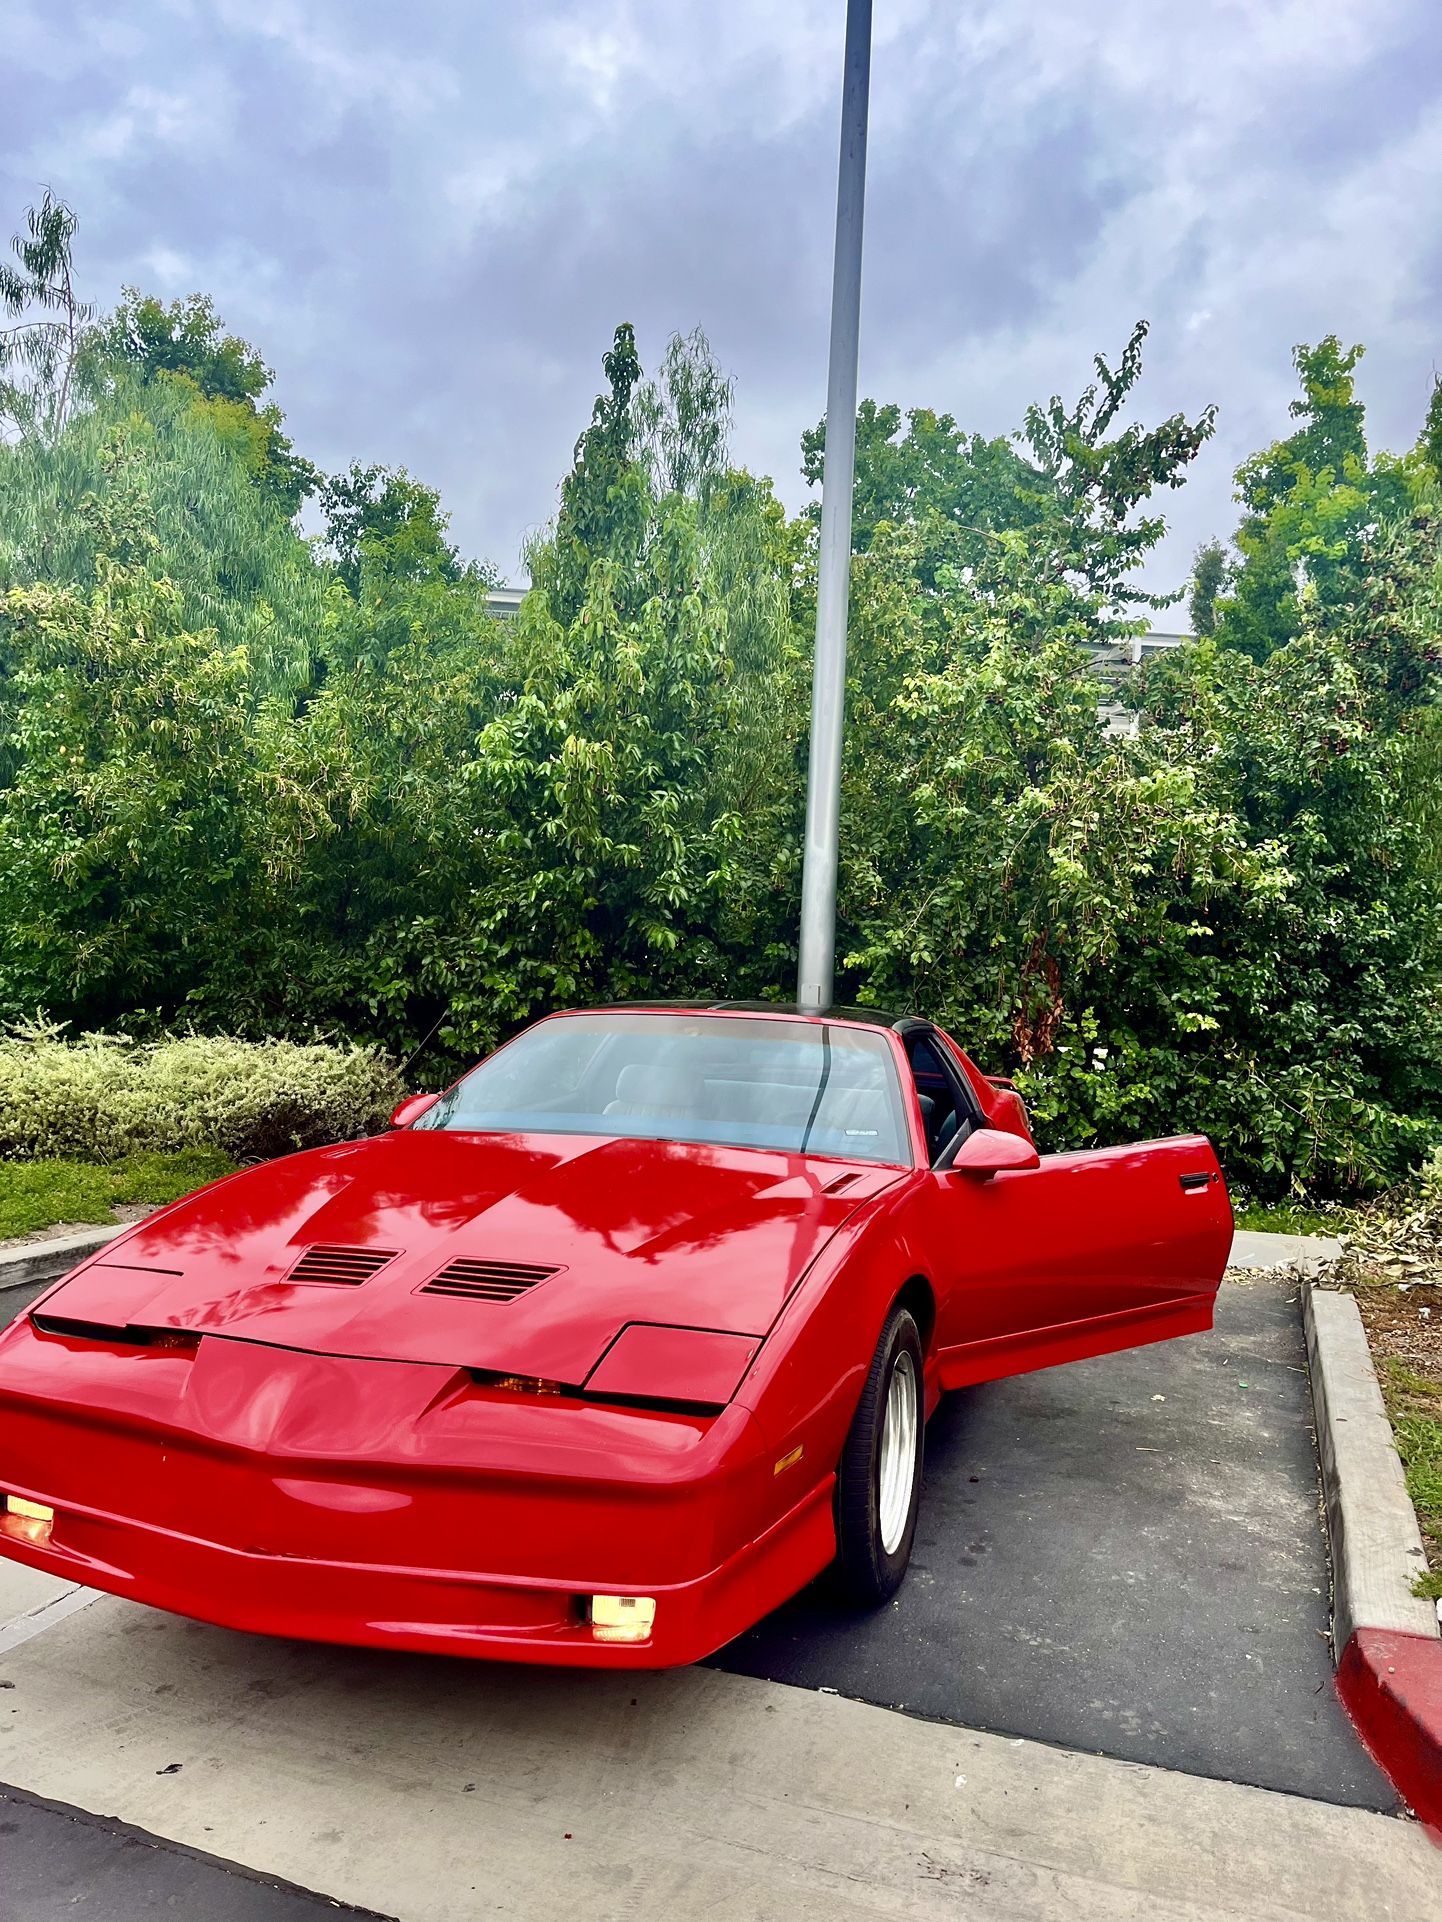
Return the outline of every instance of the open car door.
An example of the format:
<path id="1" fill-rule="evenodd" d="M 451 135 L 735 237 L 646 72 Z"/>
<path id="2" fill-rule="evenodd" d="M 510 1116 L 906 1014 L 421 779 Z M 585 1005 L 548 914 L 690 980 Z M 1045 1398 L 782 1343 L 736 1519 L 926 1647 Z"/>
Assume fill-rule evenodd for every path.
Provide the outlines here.
<path id="1" fill-rule="evenodd" d="M 1041 1157 L 1036 1168 L 975 1178 L 959 1160 L 935 1177 L 950 1187 L 939 1203 L 964 1243 L 977 1251 L 974 1283 L 962 1277 L 943 1336 L 940 1383 L 947 1388 L 1209 1329 L 1233 1231 L 1230 1206 L 1211 1144 L 1202 1136 L 1192 1136 L 1130 1146 Z"/>
<path id="2" fill-rule="evenodd" d="M 1142 1144 L 1027 1157 L 1034 1165 L 993 1170 L 977 1134 L 990 1126 L 946 1040 L 935 1030 L 906 1037 L 934 1161 L 925 1205 L 927 1250 L 937 1282 L 940 1385 L 946 1389 L 1208 1329 L 1232 1240 L 1233 1220 L 1224 1180 L 1210 1142 L 1198 1134 Z M 936 1108 L 951 1095 L 956 1115 L 935 1124 Z M 1031 1143 L 1007 1134 L 1025 1151 Z"/>

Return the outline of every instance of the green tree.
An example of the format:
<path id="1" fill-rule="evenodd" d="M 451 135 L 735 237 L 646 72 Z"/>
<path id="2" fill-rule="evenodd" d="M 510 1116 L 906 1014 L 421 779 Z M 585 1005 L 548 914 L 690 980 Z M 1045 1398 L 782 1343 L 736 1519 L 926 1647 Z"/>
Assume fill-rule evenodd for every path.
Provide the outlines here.
<path id="1" fill-rule="evenodd" d="M 1215 632 L 1217 621 L 1217 602 L 1229 576 L 1225 545 L 1221 541 L 1213 539 L 1199 547 L 1194 558 L 1194 569 L 1189 604 L 1189 615 L 1192 633 L 1200 637 L 1208 637 Z"/>
<path id="2" fill-rule="evenodd" d="M 1442 376 L 1435 376 L 1419 445 L 1419 451 L 1432 480 L 1442 484 Z"/>
<path id="3" fill-rule="evenodd" d="M 361 595 L 363 566 L 368 556 L 391 578 L 459 580 L 466 569 L 456 549 L 447 539 L 448 518 L 441 510 L 438 493 L 415 480 L 405 471 L 355 463 L 343 474 L 326 479 L 320 489 L 329 547 L 342 579 L 353 595 Z"/>
<path id="4" fill-rule="evenodd" d="M 858 412 L 855 547 L 867 553 L 883 528 L 905 527 L 915 531 L 913 566 L 918 587 L 940 621 L 952 583 L 979 577 L 1003 590 L 1012 564 L 1007 536 L 1023 533 L 1049 579 L 1078 587 L 1066 613 L 1079 637 L 1105 638 L 1143 630 L 1137 611 L 1168 605 L 1175 597 L 1144 593 L 1131 577 L 1165 531 L 1161 516 L 1139 512 L 1157 488 L 1176 488 L 1214 428 L 1214 408 L 1192 421 L 1177 413 L 1150 430 L 1135 423 L 1113 432 L 1142 372 L 1145 322 L 1136 325 L 1115 370 L 1103 356 L 1095 357 L 1096 378 L 1070 406 L 1054 395 L 1045 407 L 1030 407 L 1021 434 L 992 440 L 963 432 L 952 416 L 918 408 L 908 413 L 904 432 L 899 408 L 863 401 Z M 825 422 L 803 436 L 803 476 L 814 485 L 822 476 Z"/>
<path id="5" fill-rule="evenodd" d="M 1302 607 L 1302 633 L 1257 664 L 1220 645 L 1188 650 L 1149 669 L 1148 713 L 1176 754 L 1187 754 L 1258 854 L 1270 851 L 1277 885 L 1244 912 L 1225 900 L 1208 901 L 1198 915 L 1208 932 L 1197 958 L 1211 977 L 1216 1030 L 1206 1074 L 1253 1180 L 1347 1188 L 1396 1178 L 1437 1124 L 1442 1046 L 1438 990 L 1442 929 L 1429 824 L 1413 802 L 1417 741 L 1435 726 L 1442 662 L 1438 641 L 1439 553 L 1436 520 L 1424 512 L 1369 533 L 1359 554 L 1365 593 L 1337 609 L 1312 596 Z"/>
<path id="6" fill-rule="evenodd" d="M 1068 409 L 1058 397 L 1027 410 L 1025 436 L 1041 479 L 1046 511 L 1042 527 L 1051 544 L 1053 577 L 1076 573 L 1102 601 L 1112 626 L 1138 632 L 1146 623 L 1134 618 L 1138 609 L 1156 610 L 1172 604 L 1179 595 L 1145 593 L 1129 577 L 1166 533 L 1161 514 L 1142 511 L 1159 488 L 1176 489 L 1185 483 L 1188 467 L 1214 432 L 1216 408 L 1209 405 L 1194 421 L 1177 412 L 1150 430 L 1136 423 L 1111 433 L 1141 375 L 1147 322 L 1138 321 L 1114 370 L 1101 354 L 1094 359 L 1097 378 Z"/>
<path id="7" fill-rule="evenodd" d="M 177 382 L 112 383 L 51 439 L 32 436 L 0 449 L 0 588 L 45 583 L 93 587 L 99 580 L 98 505 L 103 509 L 117 488 L 143 487 L 154 538 L 138 563 L 179 592 L 185 624 L 194 631 L 214 627 L 222 646 L 245 645 L 255 670 L 298 700 L 312 684 L 335 616 L 334 585 L 307 542 L 253 483 L 251 471 L 229 440 Z"/>
<path id="8" fill-rule="evenodd" d="M 486 611 L 487 571 L 456 552 L 438 496 L 403 471 L 359 465 L 325 483 L 326 541 L 306 540 L 259 476 L 271 454 L 267 368 L 200 300 L 168 308 L 130 296 L 100 349 L 57 308 L 20 309 L 59 327 L 54 361 L 11 359 L 9 377 L 30 412 L 0 447 L 0 1014 L 305 1035 L 319 1024 L 460 1062 L 549 1006 L 631 994 L 789 995 L 794 971 L 816 551 L 815 513 L 789 520 L 769 485 L 731 462 L 731 386 L 700 333 L 670 341 L 651 382 L 623 325 L 518 620 L 497 624 Z M 1246 1186 L 1346 1192 L 1396 1178 L 1442 1130 L 1442 562 L 1428 437 L 1400 461 L 1369 453 L 1352 381 L 1357 357 L 1332 341 L 1300 351 L 1296 433 L 1250 461 L 1234 575 L 1218 543 L 1199 552 L 1193 602 L 1199 639 L 1144 671 L 1134 738 L 1105 731 L 1081 641 L 1131 633 L 1165 600 L 1135 583 L 1212 416 L 1126 424 L 1141 370 L 1142 329 L 1075 402 L 1030 409 L 1019 435 L 986 441 L 933 409 L 860 408 L 840 900 L 841 994 L 939 1012 L 993 1064 L 1020 1074 L 1047 1146 L 1090 1144 L 1202 1126 Z M 824 450 L 819 428 L 802 445 L 813 479 Z"/>
<path id="9" fill-rule="evenodd" d="M 474 796 L 493 857 L 478 889 L 466 941 L 494 957 L 488 977 L 490 1018 L 517 1019 L 539 1006 L 647 992 L 720 973 L 710 930 L 725 882 L 728 846 L 738 824 L 707 817 L 707 760 L 717 720 L 715 688 L 724 671 L 724 626 L 718 606 L 694 590 L 694 519 L 678 505 L 655 530 L 653 590 L 629 618 L 612 590 L 618 564 L 603 558 L 592 565 L 585 605 L 567 626 L 554 619 L 544 598 L 532 595 L 519 616 L 515 641 L 529 663 L 524 683 L 481 735 L 472 774 Z"/>
<path id="10" fill-rule="evenodd" d="M 502 941 L 505 961 L 487 977 L 492 999 L 504 979 L 518 1014 L 559 998 L 670 988 L 716 990 L 744 964 L 736 946 L 750 941 L 756 971 L 773 967 L 778 845 L 791 825 L 796 749 L 790 582 L 798 547 L 768 485 L 729 467 L 726 442 L 731 390 L 700 333 L 670 342 L 658 380 L 643 387 L 632 329 L 621 325 L 605 364 L 609 385 L 578 445 L 553 536 L 532 553 L 534 588 L 508 638 L 515 698 L 502 702 L 480 740 L 472 780 L 490 826 L 481 830 L 496 863 L 475 897 L 485 922 L 464 936 L 473 948 Z"/>
<path id="11" fill-rule="evenodd" d="M 328 648 L 325 675 L 293 722 L 268 738 L 270 776 L 282 792 L 303 792 L 309 804 L 302 835 L 288 857 L 289 889 L 271 968 L 217 969 L 191 1001 L 203 1019 L 232 1031 L 305 1033 L 317 1023 L 379 1039 L 402 1057 L 411 1052 L 446 1009 L 454 987 L 485 959 L 450 947 L 452 932 L 467 925 L 472 895 L 489 870 L 493 852 L 478 820 L 472 787 L 478 740 L 511 688 L 502 671 L 503 637 L 486 612 L 482 583 L 386 576 L 384 556 L 369 557 L 360 600 L 343 608 Z"/>
<path id="12" fill-rule="evenodd" d="M 1031 490 L 1032 525 L 992 532 L 965 568 L 937 562 L 936 520 L 910 506 L 930 481 L 896 478 L 905 443 L 876 435 L 866 480 L 886 482 L 895 518 L 874 517 L 854 567 L 840 917 L 845 995 L 943 1011 L 992 1060 L 1018 1071 L 1047 1142 L 1085 1144 L 1198 1125 L 1215 1133 L 1234 1177 L 1265 1191 L 1289 1184 L 1341 1192 L 1396 1178 L 1435 1133 L 1442 1108 L 1435 820 L 1410 795 L 1436 734 L 1440 581 L 1435 526 L 1423 511 L 1380 520 L 1358 541 L 1343 596 L 1302 598 L 1297 638 L 1260 665 L 1207 641 L 1148 672 L 1142 728 L 1134 740 L 1104 733 L 1084 659 L 1070 641 L 1117 621 L 1138 546 L 1112 545 L 1109 529 L 1158 531 L 1149 495 L 1171 473 L 1165 437 L 1144 454 L 1138 437 L 1119 454 L 1102 511 L 1086 497 L 1087 452 Z M 1115 388 L 1102 381 L 1093 411 L 1052 408 L 1055 446 L 1108 445 Z M 1169 452 L 1183 453 L 1195 427 L 1177 419 Z"/>
<path id="13" fill-rule="evenodd" d="M 961 430 L 952 416 L 924 408 L 911 409 L 904 418 L 898 406 L 865 399 L 858 408 L 856 478 L 853 506 L 853 549 L 869 553 L 880 529 L 906 525 L 917 530 L 916 571 L 922 586 L 935 591 L 941 570 L 975 565 L 984 558 L 990 538 L 1010 530 L 1037 526 L 1044 508 L 1038 494 L 1039 477 L 1008 437 L 990 440 Z M 825 420 L 802 435 L 802 477 L 813 487 L 821 485 L 824 470 Z M 812 504 L 809 514 L 819 525 L 819 504 Z"/>
<path id="14" fill-rule="evenodd" d="M 1233 857 L 1231 824 L 1199 800 L 1191 769 L 1153 764 L 1125 740 L 1106 735 L 1098 719 L 1096 683 L 1069 633 L 1071 589 L 1051 579 L 1021 535 L 1007 537 L 1008 584 L 953 595 L 945 644 L 934 645 L 910 608 L 906 544 L 870 556 L 859 572 L 856 611 L 860 672 L 853 696 L 842 926 L 857 995 L 888 1005 L 916 1005 L 950 1014 L 978 1046 L 1047 1077 L 1098 1027 L 1089 1003 L 1126 947 L 1149 953 L 1155 969 L 1186 940 L 1186 926 L 1170 921 L 1170 905 L 1184 875 L 1209 882 Z"/>
<path id="15" fill-rule="evenodd" d="M 675 344 L 634 444 L 615 519 L 596 509 L 587 520 L 585 600 L 569 622 L 557 618 L 567 587 L 554 540 L 537 544 L 534 588 L 515 623 L 493 623 L 484 612 L 485 574 L 458 561 L 434 496 L 403 475 L 356 469 L 326 489 L 332 546 L 351 591 L 327 639 L 325 676 L 290 734 L 283 772 L 322 812 L 298 860 L 283 978 L 224 981 L 206 1019 L 262 1020 L 351 1022 L 406 1053 L 433 1029 L 444 1057 L 472 1056 L 530 1013 L 561 1002 L 657 988 L 719 990 L 754 948 L 756 974 L 765 974 L 778 900 L 776 843 L 792 825 L 794 790 L 789 589 L 797 542 L 768 486 L 728 467 L 710 415 L 689 400 L 705 387 L 704 342 Z M 686 486 L 656 493 L 643 454 L 648 434 Z M 607 451 L 582 440 L 583 481 L 595 481 Z M 586 503 L 579 481 L 562 498 Z"/>
<path id="16" fill-rule="evenodd" d="M 247 650 L 185 625 L 181 594 L 144 564 L 154 539 L 144 487 L 132 473 L 93 512 L 98 560 L 91 586 L 14 586 L 0 598 L 0 642 L 14 699 L 4 715 L 0 760 L 5 772 L 0 860 L 0 1000 L 13 1011 L 47 1007 L 88 1025 L 113 1023 L 145 1010 L 173 1018 L 217 969 L 233 975 L 263 962 L 285 897 L 286 849 L 301 840 L 310 803 L 303 791 L 273 779 L 269 744 L 286 713 L 256 682 Z"/>
<path id="17" fill-rule="evenodd" d="M 1347 1191 L 1396 1179 L 1435 1136 L 1442 1111 L 1442 909 L 1435 878 L 1435 831 L 1412 804 L 1417 744 L 1438 710 L 1438 534 L 1426 520 L 1378 532 L 1368 550 L 1374 593 L 1334 619 L 1313 603 L 1304 634 L 1260 665 L 1209 640 L 1166 657 L 1147 672 L 1141 732 L 1109 737 L 1097 723 L 1095 682 L 1058 629 L 1058 592 L 1015 536 L 1011 592 L 952 602 L 953 633 L 936 647 L 918 614 L 904 539 L 858 562 L 852 598 L 857 663 L 844 810 L 841 920 L 847 994 L 943 1012 L 991 1063 L 1017 1071 L 1046 1143 L 1083 1145 L 1195 1127 L 1214 1134 L 1233 1179 L 1259 1190 Z"/>
<path id="18" fill-rule="evenodd" d="M 591 566 L 603 556 L 617 561 L 616 585 L 628 614 L 636 611 L 630 588 L 641 562 L 650 495 L 632 403 L 641 372 L 632 325 L 622 322 L 602 363 L 608 386 L 595 402 L 591 423 L 577 441 L 572 468 L 562 485 L 561 503 L 554 533 L 530 555 L 533 581 L 548 594 L 556 618 L 568 625 L 577 618 L 585 601 Z"/>
<path id="19" fill-rule="evenodd" d="M 274 402 L 261 403 L 275 376 L 256 349 L 239 337 L 228 334 L 208 297 L 198 294 L 166 304 L 129 286 L 116 309 L 96 332 L 89 349 L 102 382 L 114 370 L 139 383 L 170 382 L 191 397 L 195 410 L 235 452 L 264 496 L 289 519 L 321 479 L 313 466 L 297 455 L 283 429 L 284 416 Z"/>
<path id="20" fill-rule="evenodd" d="M 1416 497 L 1421 461 L 1368 454 L 1364 410 L 1355 393 L 1355 371 L 1364 351 L 1359 344 L 1344 350 L 1334 334 L 1314 346 L 1298 345 L 1292 354 L 1303 392 L 1289 407 L 1299 425 L 1291 435 L 1249 458 L 1237 471 L 1237 498 L 1245 510 L 1235 538 L 1240 557 L 1228 593 L 1219 600 L 1217 632 L 1222 641 L 1259 661 L 1303 632 L 1305 599 L 1312 595 L 1327 609 L 1344 605 L 1354 588 L 1362 545 L 1371 526 L 1407 513 Z"/>
<path id="21" fill-rule="evenodd" d="M 700 497 L 725 469 L 735 386 L 717 363 L 704 333 L 698 327 L 688 336 L 672 335 L 655 378 L 637 386 L 632 403 L 638 450 L 653 492 L 659 496 L 676 493 Z"/>
<path id="22" fill-rule="evenodd" d="M 94 308 L 80 300 L 75 289 L 72 242 L 79 222 L 71 209 L 47 190 L 40 207 L 27 209 L 26 232 L 11 239 L 17 266 L 0 261 L 0 310 L 12 324 L 0 328 L 0 426 L 19 436 L 55 437 L 65 425 L 78 390 L 78 373 L 94 319 Z"/>

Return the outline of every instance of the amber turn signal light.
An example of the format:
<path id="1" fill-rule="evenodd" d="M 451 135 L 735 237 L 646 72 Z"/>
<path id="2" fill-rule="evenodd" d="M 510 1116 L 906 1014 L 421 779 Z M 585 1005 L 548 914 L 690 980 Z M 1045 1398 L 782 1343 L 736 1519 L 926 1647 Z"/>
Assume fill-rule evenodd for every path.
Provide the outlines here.
<path id="1" fill-rule="evenodd" d="M 599 1642 L 636 1643 L 648 1640 L 652 1632 L 657 1605 L 654 1598 L 635 1596 L 594 1595 L 590 1601 L 590 1617 L 593 1639 Z"/>
<path id="2" fill-rule="evenodd" d="M 472 1379 L 478 1386 L 526 1396 L 559 1396 L 577 1391 L 570 1390 L 562 1383 L 553 1379 L 472 1369 L 468 1371 Z"/>
<path id="3" fill-rule="evenodd" d="M 36 1546 L 46 1545 L 50 1540 L 54 1519 L 54 1508 L 14 1495 L 0 1496 L 0 1533 L 12 1539 Z"/>

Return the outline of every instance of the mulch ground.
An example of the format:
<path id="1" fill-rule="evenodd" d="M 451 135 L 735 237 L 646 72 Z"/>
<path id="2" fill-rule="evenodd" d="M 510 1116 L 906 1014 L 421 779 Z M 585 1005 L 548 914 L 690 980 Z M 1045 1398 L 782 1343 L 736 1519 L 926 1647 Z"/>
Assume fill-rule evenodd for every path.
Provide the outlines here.
<path id="1" fill-rule="evenodd" d="M 1413 1372 L 1437 1379 L 1442 1393 L 1442 1283 L 1415 1284 L 1403 1292 L 1394 1284 L 1374 1281 L 1353 1287 L 1374 1357 L 1395 1359 Z"/>

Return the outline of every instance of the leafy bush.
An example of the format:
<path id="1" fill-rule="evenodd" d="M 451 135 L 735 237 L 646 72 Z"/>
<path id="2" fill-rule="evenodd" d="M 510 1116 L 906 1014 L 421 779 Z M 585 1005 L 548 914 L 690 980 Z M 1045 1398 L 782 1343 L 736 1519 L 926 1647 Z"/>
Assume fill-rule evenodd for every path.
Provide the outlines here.
<path id="1" fill-rule="evenodd" d="M 141 1044 L 99 1034 L 68 1042 L 52 1029 L 38 1028 L 0 1041 L 0 1158 L 68 1157 L 106 1163 L 137 1153 L 212 1148 L 237 1161 L 359 1136 L 380 1127 L 403 1090 L 395 1069 L 382 1055 L 361 1047 L 192 1036 Z"/>

